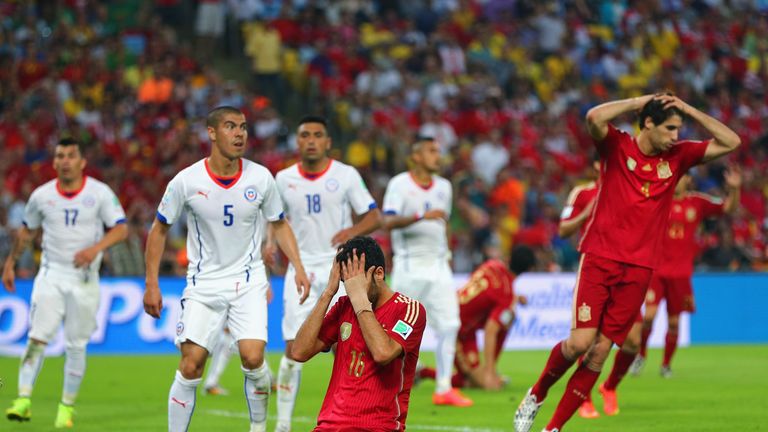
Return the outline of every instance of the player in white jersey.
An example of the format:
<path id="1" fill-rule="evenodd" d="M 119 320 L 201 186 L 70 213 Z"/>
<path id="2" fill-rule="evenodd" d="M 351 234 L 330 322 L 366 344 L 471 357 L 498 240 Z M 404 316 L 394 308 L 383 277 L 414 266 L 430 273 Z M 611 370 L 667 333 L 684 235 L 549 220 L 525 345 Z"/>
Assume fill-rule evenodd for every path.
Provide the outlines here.
<path id="1" fill-rule="evenodd" d="M 290 430 L 291 418 L 299 386 L 302 363 L 294 360 L 290 354 L 296 334 L 311 312 L 321 293 L 325 290 L 336 253 L 337 246 L 356 236 L 363 236 L 381 227 L 381 213 L 359 174 L 355 168 L 330 158 L 327 153 L 333 143 L 328 133 L 325 119 L 318 116 L 306 116 L 298 123 L 297 140 L 301 161 L 279 172 L 276 177 L 277 186 L 285 205 L 288 219 L 296 232 L 301 258 L 312 284 L 308 301 L 300 305 L 291 277 L 296 271 L 290 265 L 286 273 L 284 295 L 284 314 L 282 322 L 282 330 L 287 349 L 281 360 L 278 375 L 278 418 L 277 431 L 284 432 Z M 361 218 L 353 225 L 352 211 Z M 336 299 L 344 294 L 342 289 L 337 295 Z"/>
<path id="2" fill-rule="evenodd" d="M 392 284 L 393 289 L 421 302 L 427 310 L 428 322 L 437 333 L 438 342 L 436 356 L 436 387 L 432 402 L 437 405 L 470 406 L 473 402 L 450 385 L 455 354 L 456 338 L 460 324 L 458 301 L 453 285 L 452 272 L 449 263 L 451 256 L 447 240 L 447 225 L 452 205 L 452 187 L 450 182 L 436 174 L 440 167 L 440 151 L 438 142 L 429 137 L 420 137 L 410 146 L 411 169 L 392 178 L 387 186 L 383 206 L 386 227 L 390 229 L 394 255 L 393 260 Z"/>
<path id="3" fill-rule="evenodd" d="M 187 212 L 187 250 L 189 261 L 186 287 L 181 299 L 182 311 L 178 321 L 176 342 L 181 352 L 181 360 L 168 396 L 168 431 L 187 431 L 194 410 L 196 389 L 201 380 L 205 362 L 222 326 L 226 324 L 238 345 L 245 382 L 244 388 L 250 413 L 251 431 L 265 431 L 268 398 L 270 391 L 269 369 L 264 359 L 264 351 L 267 340 L 267 315 L 266 298 L 268 282 L 260 251 L 265 219 L 272 226 L 277 243 L 296 269 L 296 285 L 301 292 L 301 302 L 308 296 L 309 283 L 300 260 L 297 244 L 290 226 L 284 219 L 281 200 L 272 176 L 266 168 L 243 158 L 247 140 L 247 127 L 245 116 L 238 109 L 224 106 L 212 110 L 207 116 L 207 128 L 212 147 L 210 156 L 183 170 L 173 178 L 167 187 L 148 237 L 146 252 L 146 289 L 144 297 L 145 312 L 158 319 L 162 310 L 162 299 L 158 282 L 159 264 L 170 225 L 177 221 L 183 209 Z"/>
<path id="4" fill-rule="evenodd" d="M 9 420 L 30 421 L 31 396 L 34 384 L 42 365 L 45 346 L 54 338 L 63 321 L 66 349 L 63 392 L 54 427 L 73 427 L 73 408 L 86 367 L 86 346 L 96 326 L 96 315 L 100 298 L 98 274 L 103 251 L 128 236 L 124 210 L 113 192 L 106 184 L 82 174 L 86 163 L 77 140 L 65 138 L 55 148 L 53 165 L 58 177 L 33 190 L 25 208 L 24 225 L 19 230 L 11 251 L 5 262 L 2 278 L 6 291 L 15 292 L 15 263 L 41 228 L 43 235 L 41 264 L 32 289 L 28 340 L 19 371 L 18 397 L 5 413 Z M 105 235 L 104 226 L 109 228 Z"/>

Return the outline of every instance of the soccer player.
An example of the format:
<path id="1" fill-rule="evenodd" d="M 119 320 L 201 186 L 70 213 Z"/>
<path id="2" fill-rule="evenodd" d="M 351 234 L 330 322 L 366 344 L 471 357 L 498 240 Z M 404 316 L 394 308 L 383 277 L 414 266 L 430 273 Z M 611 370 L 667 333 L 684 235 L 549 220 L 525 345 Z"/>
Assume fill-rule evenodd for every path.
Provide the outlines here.
<path id="1" fill-rule="evenodd" d="M 677 346 L 679 318 L 681 312 L 693 313 L 695 309 L 691 279 L 693 272 L 693 264 L 698 248 L 696 236 L 700 223 L 706 218 L 733 212 L 738 207 L 741 183 L 740 171 L 732 168 L 724 172 L 725 184 L 728 192 L 725 200 L 706 194 L 688 191 L 692 180 L 689 175 L 684 175 L 677 184 L 668 223 L 662 241 L 662 259 L 652 279 L 646 298 L 646 308 L 643 323 L 641 349 L 630 370 L 635 375 L 639 374 L 645 362 L 648 338 L 661 300 L 666 299 L 668 326 L 665 340 L 664 355 L 660 373 L 665 378 L 671 378 L 671 360 Z"/>
<path id="2" fill-rule="evenodd" d="M 437 335 L 436 366 L 436 388 L 432 400 L 435 405 L 472 406 L 472 401 L 450 385 L 456 346 L 456 338 L 460 325 L 458 301 L 453 288 L 452 272 L 449 264 L 450 256 L 447 239 L 447 225 L 452 203 L 452 187 L 450 182 L 436 174 L 440 167 L 440 146 L 433 138 L 419 136 L 410 146 L 411 169 L 392 178 L 386 189 L 383 206 L 386 228 L 391 231 L 393 254 L 392 288 L 421 302 L 428 312 L 430 325 L 435 329 Z"/>
<path id="3" fill-rule="evenodd" d="M 168 184 L 148 236 L 146 251 L 146 287 L 143 306 L 149 315 L 159 319 L 162 309 L 162 299 L 158 282 L 159 264 L 170 225 L 177 221 L 183 209 L 187 212 L 187 249 L 189 256 L 187 284 L 181 299 L 182 311 L 178 321 L 176 342 L 181 352 L 181 360 L 168 396 L 169 431 L 184 431 L 188 428 L 195 405 L 196 389 L 200 382 L 206 359 L 225 323 L 238 345 L 245 382 L 244 388 L 250 414 L 251 431 L 266 431 L 266 414 L 270 385 L 268 366 L 264 360 L 264 351 L 267 340 L 267 297 L 268 282 L 260 251 L 264 218 L 271 225 L 278 244 L 296 270 L 295 282 L 303 301 L 308 294 L 309 282 L 301 263 L 296 241 L 290 226 L 284 219 L 282 205 L 273 177 L 266 168 L 242 157 L 246 150 L 247 126 L 244 114 L 235 108 L 224 106 L 213 109 L 207 116 L 207 132 L 212 145 L 210 156 L 182 170 Z"/>
<path id="4" fill-rule="evenodd" d="M 514 282 L 517 276 L 529 270 L 535 265 L 535 257 L 533 252 L 528 246 L 520 245 L 512 249 L 509 267 L 497 259 L 489 259 L 479 266 L 472 274 L 469 281 L 458 291 L 461 325 L 457 339 L 456 370 L 451 381 L 454 387 L 478 387 L 488 390 L 500 390 L 505 382 L 496 369 L 498 358 L 509 330 L 515 319 L 515 307 L 517 303 L 525 304 L 525 297 L 514 295 Z M 484 329 L 483 363 L 481 365 L 476 336 L 476 331 Z M 435 378 L 435 370 L 431 368 L 424 368 L 420 373 L 421 377 Z"/>
<path id="5" fill-rule="evenodd" d="M 104 250 L 126 238 L 127 232 L 125 213 L 113 191 L 105 184 L 83 173 L 86 163 L 79 140 L 64 137 L 55 148 L 53 164 L 57 177 L 34 190 L 25 207 L 24 224 L 19 230 L 3 269 L 2 281 L 7 291 L 15 292 L 15 263 L 42 228 L 42 257 L 39 271 L 35 279 L 31 297 L 30 324 L 27 346 L 22 356 L 19 372 L 18 397 L 6 412 L 7 419 L 27 422 L 31 417 L 31 396 L 34 384 L 42 366 L 45 347 L 55 337 L 60 325 L 64 323 L 65 351 L 64 379 L 62 396 L 54 424 L 56 428 L 72 427 L 74 406 L 86 367 L 86 346 L 96 326 L 96 318 L 100 297 L 98 273 Z"/>
<path id="6" fill-rule="evenodd" d="M 698 110 L 671 94 L 650 95 L 605 103 L 591 109 L 587 114 L 587 126 L 600 155 L 601 169 L 597 197 L 580 245 L 582 255 L 575 289 L 572 330 L 568 338 L 554 347 L 539 379 L 523 398 L 515 414 L 514 427 L 517 432 L 528 432 L 550 387 L 562 376 L 581 354 L 587 354 L 569 380 L 564 394 L 544 431 L 559 431 L 591 391 L 613 343 L 622 345 L 641 307 L 653 270 L 657 266 L 663 230 L 668 217 L 677 180 L 692 166 L 718 158 L 734 150 L 742 143 L 737 134 L 717 120 Z M 714 137 L 707 141 L 678 141 L 678 135 L 685 115 L 697 122 Z M 640 131 L 636 137 L 615 128 L 609 121 L 619 116 L 640 109 L 639 120 Z"/>
<path id="7" fill-rule="evenodd" d="M 281 359 L 278 374 L 278 417 L 277 432 L 290 432 L 291 419 L 300 383 L 302 364 L 290 357 L 293 341 L 299 328 L 309 315 L 313 306 L 324 291 L 336 252 L 336 247 L 353 237 L 371 233 L 381 226 L 381 213 L 359 174 L 355 168 L 330 158 L 327 154 L 332 144 L 325 119 L 317 116 L 306 116 L 298 122 L 297 141 L 301 161 L 279 172 L 276 177 L 276 182 L 286 210 L 287 217 L 295 231 L 302 262 L 311 282 L 311 287 L 308 300 L 301 304 L 291 281 L 296 270 L 291 266 L 287 268 L 284 295 L 284 313 L 282 323 L 282 331 L 286 344 L 285 354 Z M 352 211 L 359 217 L 358 222 L 353 224 Z"/>
<path id="8" fill-rule="evenodd" d="M 385 282 L 385 257 L 379 246 L 369 237 L 354 237 L 342 246 L 333 264 L 328 283 L 309 316 L 299 330 L 292 346 L 292 357 L 300 361 L 307 361 L 321 351 L 328 351 L 332 345 L 337 344 L 332 374 L 319 416 L 316 431 L 328 432 L 360 430 L 375 432 L 404 431 L 408 409 L 409 398 L 426 320 L 426 311 L 419 302 L 392 290 Z M 325 314 L 339 288 L 340 279 L 345 283 L 346 294 Z"/>

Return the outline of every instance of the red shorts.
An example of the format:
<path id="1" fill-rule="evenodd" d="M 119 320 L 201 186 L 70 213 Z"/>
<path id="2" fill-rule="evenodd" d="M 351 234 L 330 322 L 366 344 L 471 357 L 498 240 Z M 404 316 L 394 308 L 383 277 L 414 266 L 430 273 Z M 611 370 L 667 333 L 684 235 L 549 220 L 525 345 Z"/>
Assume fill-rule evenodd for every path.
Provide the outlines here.
<path id="1" fill-rule="evenodd" d="M 460 332 L 456 344 L 455 366 L 458 371 L 464 374 L 468 373 L 469 370 L 477 368 L 480 364 L 480 358 L 475 331 L 464 333 Z M 496 344 L 496 358 L 498 359 L 508 332 L 507 330 L 501 329 L 497 337 Z"/>
<path id="2" fill-rule="evenodd" d="M 584 253 L 582 256 L 575 287 L 572 315 L 572 328 L 596 328 L 620 347 L 623 343 L 632 326 L 637 319 L 652 275 L 652 269 Z"/>
<path id="3" fill-rule="evenodd" d="M 667 314 L 673 316 L 680 315 L 681 312 L 695 312 L 695 306 L 691 281 L 690 277 L 683 276 L 681 277 L 675 276 L 671 277 L 654 275 L 651 280 L 645 301 L 648 306 L 658 306 L 662 299 L 666 299 Z"/>

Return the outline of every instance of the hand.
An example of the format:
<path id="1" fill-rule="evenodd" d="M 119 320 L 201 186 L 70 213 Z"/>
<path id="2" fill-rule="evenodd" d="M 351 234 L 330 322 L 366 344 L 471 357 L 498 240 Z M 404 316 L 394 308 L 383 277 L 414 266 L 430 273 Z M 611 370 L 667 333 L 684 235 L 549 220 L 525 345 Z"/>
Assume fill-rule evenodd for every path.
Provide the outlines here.
<path id="1" fill-rule="evenodd" d="M 163 308 L 162 301 L 162 296 L 160 292 L 159 285 L 155 282 L 150 283 L 146 283 L 144 298 L 144 309 L 146 313 L 155 318 L 159 319 Z"/>
<path id="2" fill-rule="evenodd" d="M 10 293 L 15 293 L 15 263 L 8 260 L 6 260 L 4 266 L 2 276 L 2 282 L 6 290 Z"/>
<path id="3" fill-rule="evenodd" d="M 676 96 L 664 94 L 659 94 L 654 97 L 654 100 L 659 100 L 663 102 L 663 107 L 665 110 L 674 107 L 680 110 L 684 114 L 689 114 L 693 108 Z"/>
<path id="4" fill-rule="evenodd" d="M 366 273 L 365 268 L 365 253 L 361 254 L 359 258 L 356 253 L 356 249 L 353 249 L 353 252 L 346 262 L 341 263 L 341 274 L 344 281 L 347 294 L 351 297 L 357 294 L 363 293 L 366 299 L 368 288 L 373 278 L 373 273 L 376 266 L 371 266 Z"/>
<path id="5" fill-rule="evenodd" d="M 438 209 L 431 209 L 424 213 L 423 218 L 424 219 L 442 219 L 447 221 L 448 217 L 447 213 L 442 210 Z"/>
<path id="6" fill-rule="evenodd" d="M 488 368 L 483 368 L 482 375 L 482 384 L 485 389 L 490 390 L 500 390 L 503 386 L 503 382 L 494 369 Z"/>
<path id="7" fill-rule="evenodd" d="M 735 190 L 740 190 L 742 183 L 742 178 L 741 169 L 737 166 L 732 165 L 727 168 L 724 172 L 724 176 L 725 184 L 728 189 Z"/>
<path id="8" fill-rule="evenodd" d="M 303 304 L 309 296 L 311 285 L 310 281 L 305 272 L 303 268 L 296 269 L 295 283 L 300 297 L 299 304 Z"/>
<path id="9" fill-rule="evenodd" d="M 517 303 L 523 306 L 527 305 L 528 301 L 527 296 L 519 295 L 517 297 L 516 295 Z"/>
<path id="10" fill-rule="evenodd" d="M 336 233 L 331 240 L 331 244 L 333 247 L 337 247 L 352 238 L 352 233 L 350 228 L 346 228 L 348 229 L 343 229 Z"/>
<path id="11" fill-rule="evenodd" d="M 341 267 L 339 263 L 334 259 L 328 282 L 324 294 L 332 299 L 338 291 L 340 285 L 341 271 Z"/>
<path id="12" fill-rule="evenodd" d="M 77 268 L 81 268 L 86 267 L 95 259 L 99 252 L 99 250 L 94 246 L 87 248 L 82 250 L 76 253 L 74 257 L 74 263 Z"/>

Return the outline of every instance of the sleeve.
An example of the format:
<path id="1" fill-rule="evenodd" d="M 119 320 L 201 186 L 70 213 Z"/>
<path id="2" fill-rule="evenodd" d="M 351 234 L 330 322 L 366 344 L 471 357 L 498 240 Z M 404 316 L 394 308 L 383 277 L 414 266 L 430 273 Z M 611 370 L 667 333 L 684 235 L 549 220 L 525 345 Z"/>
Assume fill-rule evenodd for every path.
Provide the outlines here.
<path id="1" fill-rule="evenodd" d="M 264 198 L 261 204 L 261 212 L 268 221 L 273 222 L 280 220 L 284 218 L 283 204 L 274 179 L 269 173 L 267 176 L 266 185 L 264 193 Z"/>
<path id="2" fill-rule="evenodd" d="M 156 214 L 158 220 L 167 225 L 172 225 L 178 218 L 182 212 L 185 203 L 184 200 L 184 188 L 183 182 L 178 175 L 170 181 L 162 198 Z"/>
<path id="3" fill-rule="evenodd" d="M 23 223 L 27 228 L 32 230 L 40 228 L 42 222 L 43 216 L 38 204 L 38 193 L 33 192 L 25 206 L 24 210 Z"/>
<path id="4" fill-rule="evenodd" d="M 705 194 L 697 194 L 694 196 L 703 218 L 713 217 L 722 215 L 724 212 L 724 202 L 721 198 Z"/>
<path id="5" fill-rule="evenodd" d="M 286 185 L 285 176 L 283 171 L 279 171 L 275 177 L 275 182 L 279 196 L 280 194 L 282 204 L 284 209 L 288 208 L 288 204 L 285 198 Z"/>
<path id="6" fill-rule="evenodd" d="M 383 203 L 383 213 L 390 215 L 402 215 L 404 208 L 404 197 L 398 187 L 398 180 L 390 181 L 385 192 Z"/>
<path id="7" fill-rule="evenodd" d="M 681 150 L 681 161 L 680 172 L 683 173 L 693 166 L 700 164 L 705 154 L 707 147 L 711 140 L 707 141 L 686 141 L 678 145 Z"/>
<path id="8" fill-rule="evenodd" d="M 348 303 L 348 297 L 342 296 L 331 308 L 325 316 L 318 335 L 318 339 L 319 339 L 329 346 L 337 342 L 338 340 L 339 322 L 343 309 Z"/>
<path id="9" fill-rule="evenodd" d="M 567 201 L 561 213 L 560 218 L 561 221 L 567 221 L 580 214 L 586 206 L 583 198 L 584 194 L 582 193 L 583 189 L 580 187 L 578 187 L 573 190 L 569 196 Z"/>
<path id="10" fill-rule="evenodd" d="M 111 228 L 119 224 L 126 222 L 126 216 L 123 208 L 119 200 L 113 191 L 106 185 L 102 194 L 100 208 L 100 216 L 105 226 Z"/>
<path id="11" fill-rule="evenodd" d="M 625 132 L 619 131 L 616 127 L 609 123 L 608 126 L 608 132 L 606 136 L 601 140 L 593 139 L 593 142 L 597 151 L 601 157 L 604 158 L 614 150 L 615 146 L 620 144 L 622 135 Z"/>
<path id="12" fill-rule="evenodd" d="M 452 197 L 452 185 L 448 180 L 444 180 L 446 185 L 446 192 L 447 198 L 445 212 L 449 219 L 451 215 L 453 202 Z"/>
<path id="13" fill-rule="evenodd" d="M 371 210 L 375 209 L 377 206 L 375 201 L 368 190 L 362 178 L 357 170 L 350 167 L 350 186 L 347 191 L 348 195 L 348 199 L 354 212 L 358 215 L 364 214 Z"/>
<path id="14" fill-rule="evenodd" d="M 417 300 L 412 300 L 407 303 L 401 303 L 402 307 L 397 318 L 399 318 L 391 328 L 385 328 L 389 336 L 399 344 L 401 345 L 405 353 L 418 352 L 426 324 L 426 312 L 424 307 Z"/>
<path id="15" fill-rule="evenodd" d="M 514 315 L 513 309 L 514 305 L 514 300 L 506 304 L 501 303 L 497 304 L 491 312 L 489 318 L 497 322 L 505 329 L 509 329 L 512 323 L 512 319 Z"/>

